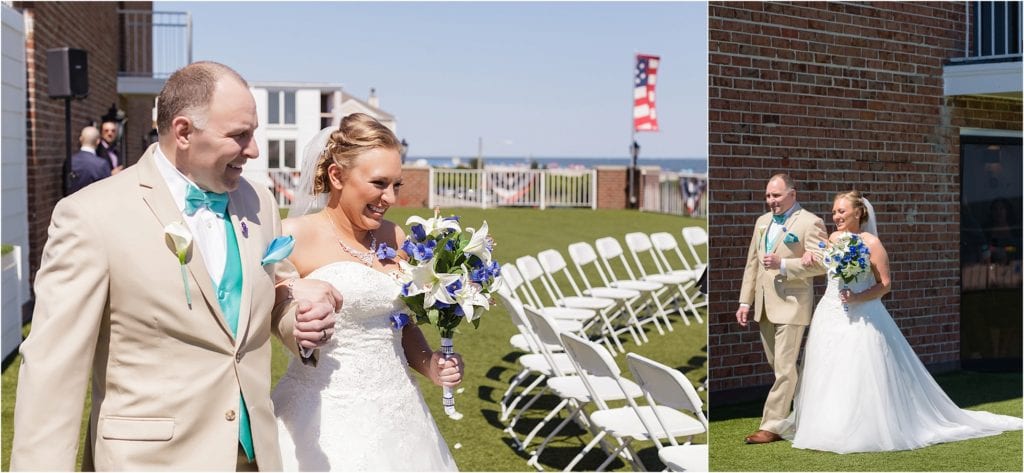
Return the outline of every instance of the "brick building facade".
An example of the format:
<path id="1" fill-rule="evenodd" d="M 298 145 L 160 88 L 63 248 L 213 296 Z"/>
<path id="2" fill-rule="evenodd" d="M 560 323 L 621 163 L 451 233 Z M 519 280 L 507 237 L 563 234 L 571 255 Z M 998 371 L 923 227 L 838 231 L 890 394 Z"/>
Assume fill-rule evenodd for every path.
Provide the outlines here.
<path id="1" fill-rule="evenodd" d="M 62 196 L 62 167 L 65 160 L 65 100 L 51 99 L 48 94 L 47 49 L 65 47 L 84 49 L 88 55 L 88 97 L 71 101 L 71 152 L 78 149 L 78 136 L 83 127 L 100 121 L 112 105 L 116 104 L 122 109 L 133 101 L 118 96 L 118 73 L 124 47 L 121 32 L 121 19 L 118 8 L 151 9 L 151 2 L 14 2 L 13 6 L 25 16 L 27 82 L 26 136 L 30 281 L 34 280 L 40 261 L 53 208 Z M 150 99 L 148 107 L 131 106 L 127 113 L 128 122 L 147 124 L 143 132 L 148 132 L 152 107 Z M 140 146 L 132 146 L 132 140 L 127 140 L 129 153 L 138 151 Z"/>
<path id="2" fill-rule="evenodd" d="M 934 369 L 956 368 L 960 361 L 960 134 L 962 128 L 1021 131 L 1021 94 L 1008 98 L 944 95 L 943 69 L 948 59 L 964 55 L 968 15 L 964 2 L 884 3 L 815 2 L 810 3 L 710 2 L 709 7 L 709 141 L 711 298 L 709 308 L 710 386 L 715 404 L 758 397 L 775 380 L 764 356 L 756 325 L 743 329 L 734 321 L 739 291 L 754 220 L 767 210 L 762 197 L 767 179 L 776 172 L 789 172 L 798 182 L 798 201 L 808 210 L 823 218 L 831 232 L 831 200 L 838 191 L 856 188 L 869 196 L 878 214 L 879 231 L 889 253 L 893 278 L 892 292 L 883 300 L 922 361 Z M 824 279 L 817 280 L 818 296 L 823 292 Z"/>

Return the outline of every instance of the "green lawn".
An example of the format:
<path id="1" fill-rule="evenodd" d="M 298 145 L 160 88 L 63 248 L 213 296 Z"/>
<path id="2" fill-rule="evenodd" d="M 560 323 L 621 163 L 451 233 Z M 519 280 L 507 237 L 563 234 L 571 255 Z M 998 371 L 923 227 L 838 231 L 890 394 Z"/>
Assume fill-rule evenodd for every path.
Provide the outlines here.
<path id="1" fill-rule="evenodd" d="M 425 396 L 460 468 L 465 471 L 527 471 L 526 455 L 512 448 L 499 417 L 498 402 L 509 381 L 519 371 L 515 361 L 517 355 L 507 342 L 516 331 L 500 304 L 483 318 L 479 331 L 467 325 L 455 338 L 456 350 L 462 353 L 467 365 L 461 394 L 456 394 L 457 408 L 466 416 L 461 420 L 452 422 L 443 415 L 440 403 L 440 389 L 421 381 Z M 502 262 L 513 262 L 516 257 L 554 247 L 564 253 L 569 242 L 592 241 L 604 236 L 613 236 L 621 241 L 624 234 L 635 231 L 651 232 L 668 231 L 681 240 L 680 230 L 683 226 L 706 225 L 704 220 L 632 211 L 557 209 L 541 211 L 530 209 L 456 209 L 444 212 L 461 215 L 463 225 L 477 227 L 485 218 L 496 241 L 495 258 Z M 649 327 L 650 343 L 638 347 L 633 342 L 622 339 L 626 349 L 678 368 L 696 385 L 706 378 L 707 344 L 706 324 L 685 325 L 675 316 L 672 332 L 660 336 Z M 565 429 L 566 434 L 548 447 L 539 461 L 546 469 L 562 469 L 591 437 L 583 430 L 570 426 Z M 14 400 L 19 361 L 17 357 L 3 373 L 2 402 L 2 469 L 8 471 L 11 443 Z M 525 418 L 515 427 L 521 439 L 557 400 L 551 398 L 538 401 L 534 415 Z M 272 376 L 276 381 L 286 368 L 289 356 L 275 340 Z M 662 469 L 651 443 L 639 443 L 641 457 L 649 468 Z M 430 211 L 423 209 L 391 209 L 388 218 L 402 224 L 409 215 L 429 216 Z M 577 466 L 577 470 L 597 468 L 605 456 L 596 448 Z M 432 345 L 437 346 L 437 333 L 428 327 L 425 331 Z M 611 465 L 611 470 L 627 470 L 630 466 L 618 460 Z M 616 359 L 626 373 L 625 357 L 621 355 Z M 694 439 L 700 444 L 708 441 L 704 435 Z"/>
<path id="2" fill-rule="evenodd" d="M 1022 471 L 1022 435 L 1020 431 L 1008 432 L 995 436 L 952 443 L 935 445 L 916 450 L 895 452 L 843 454 L 794 449 L 785 441 L 764 445 L 744 445 L 743 438 L 757 429 L 762 409 L 761 403 L 748 403 L 740 405 L 715 408 L 712 414 L 710 447 L 710 468 L 717 471 Z M 959 407 L 1021 417 L 1022 412 L 1021 388 L 1022 378 L 1020 374 L 989 374 L 961 371 L 935 376 L 938 382 Z"/>

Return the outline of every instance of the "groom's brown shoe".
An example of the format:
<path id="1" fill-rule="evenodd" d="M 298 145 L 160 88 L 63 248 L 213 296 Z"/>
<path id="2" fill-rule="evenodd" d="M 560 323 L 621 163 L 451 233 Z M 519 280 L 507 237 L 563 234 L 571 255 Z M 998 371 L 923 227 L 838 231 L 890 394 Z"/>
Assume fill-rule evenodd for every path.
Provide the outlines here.
<path id="1" fill-rule="evenodd" d="M 775 433 L 764 430 L 759 430 L 756 432 L 746 437 L 744 441 L 748 444 L 764 444 L 782 440 L 782 437 Z"/>

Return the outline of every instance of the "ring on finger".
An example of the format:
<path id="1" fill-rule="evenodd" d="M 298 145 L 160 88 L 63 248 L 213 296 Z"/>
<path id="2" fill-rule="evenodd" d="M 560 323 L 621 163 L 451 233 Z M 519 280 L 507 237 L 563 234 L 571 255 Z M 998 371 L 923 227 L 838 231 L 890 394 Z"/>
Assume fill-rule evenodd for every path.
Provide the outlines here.
<path id="1" fill-rule="evenodd" d="M 319 340 L 320 342 L 324 342 L 327 341 L 328 337 L 326 330 L 326 329 L 321 330 L 322 334 Z"/>

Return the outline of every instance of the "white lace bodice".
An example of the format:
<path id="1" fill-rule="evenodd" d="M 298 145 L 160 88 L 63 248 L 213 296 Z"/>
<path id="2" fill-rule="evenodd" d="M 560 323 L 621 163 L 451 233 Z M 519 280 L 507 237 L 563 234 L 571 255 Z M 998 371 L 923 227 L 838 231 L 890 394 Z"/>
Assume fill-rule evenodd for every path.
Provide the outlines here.
<path id="1" fill-rule="evenodd" d="M 392 328 L 390 316 L 406 308 L 399 298 L 401 286 L 394 276 L 380 272 L 357 262 L 346 261 L 328 264 L 314 271 L 305 277 L 325 281 L 336 287 L 343 297 L 343 308 L 337 316 L 334 337 L 321 348 L 318 366 L 310 366 L 293 359 L 287 371 L 278 383 L 272 396 L 278 423 L 285 470 L 312 471 L 334 470 L 355 471 L 441 471 L 455 469 L 454 462 L 423 400 L 402 348 L 402 331 Z"/>

